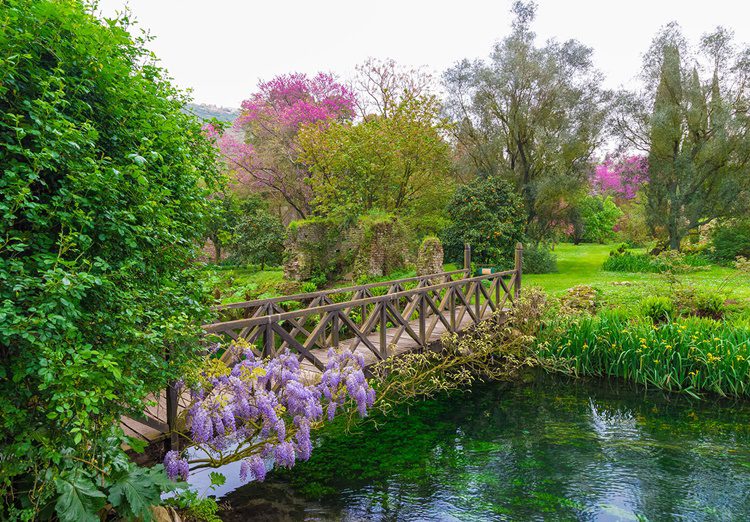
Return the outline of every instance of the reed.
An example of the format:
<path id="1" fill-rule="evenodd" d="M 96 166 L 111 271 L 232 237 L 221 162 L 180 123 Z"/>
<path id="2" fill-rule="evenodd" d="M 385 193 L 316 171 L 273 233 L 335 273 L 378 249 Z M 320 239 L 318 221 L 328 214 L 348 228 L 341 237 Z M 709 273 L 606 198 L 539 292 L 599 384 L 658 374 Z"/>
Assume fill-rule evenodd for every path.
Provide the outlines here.
<path id="1" fill-rule="evenodd" d="M 611 376 L 671 391 L 681 391 L 697 396 L 704 392 L 710 392 L 725 396 L 750 397 L 750 322 L 743 320 L 729 322 L 697 317 L 687 317 L 657 324 L 647 317 L 633 317 L 616 310 L 603 312 L 595 316 L 560 317 L 545 325 L 535 345 L 536 355 L 546 367 L 578 375 Z"/>

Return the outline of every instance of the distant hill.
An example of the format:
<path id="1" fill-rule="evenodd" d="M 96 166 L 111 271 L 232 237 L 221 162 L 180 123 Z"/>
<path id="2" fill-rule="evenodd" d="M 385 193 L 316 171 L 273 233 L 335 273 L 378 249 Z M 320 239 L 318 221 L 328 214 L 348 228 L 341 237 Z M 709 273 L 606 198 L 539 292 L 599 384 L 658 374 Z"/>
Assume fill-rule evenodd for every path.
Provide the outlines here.
<path id="1" fill-rule="evenodd" d="M 209 104 L 195 104 L 191 103 L 186 105 L 185 110 L 204 120 L 209 120 L 215 117 L 217 120 L 230 122 L 237 118 L 240 113 L 240 109 L 223 107 Z"/>

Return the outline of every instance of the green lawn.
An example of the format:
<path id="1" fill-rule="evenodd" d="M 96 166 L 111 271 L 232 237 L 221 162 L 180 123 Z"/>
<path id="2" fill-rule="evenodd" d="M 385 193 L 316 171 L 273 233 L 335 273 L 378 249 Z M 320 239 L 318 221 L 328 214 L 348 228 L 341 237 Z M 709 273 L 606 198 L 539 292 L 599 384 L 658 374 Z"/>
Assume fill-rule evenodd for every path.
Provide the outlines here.
<path id="1" fill-rule="evenodd" d="M 560 295 L 573 286 L 584 284 L 593 286 L 599 290 L 607 303 L 611 305 L 636 305 L 646 295 L 669 295 L 670 287 L 666 278 L 660 274 L 646 273 L 606 272 L 600 269 L 613 246 L 593 244 L 574 245 L 565 243 L 557 245 L 555 250 L 558 260 L 558 272 L 549 274 L 525 274 L 523 281 L 524 287 L 537 286 L 554 295 Z M 285 282 L 281 268 L 261 270 L 250 268 L 216 269 L 218 280 L 216 286 L 221 290 L 220 301 L 225 303 L 290 294 L 300 291 L 300 284 Z M 730 282 L 726 284 L 723 293 L 745 305 L 750 304 L 750 276 L 727 267 L 711 266 L 710 268 L 679 275 L 679 280 L 707 289 L 717 289 L 729 278 Z M 386 280 L 414 276 L 414 270 L 396 273 L 381 279 Z M 445 270 L 456 270 L 456 265 L 445 265 Z M 341 282 L 338 286 L 349 286 L 352 282 Z"/>
<path id="2" fill-rule="evenodd" d="M 537 286 L 554 295 L 559 295 L 572 286 L 584 284 L 593 286 L 602 292 L 604 298 L 609 304 L 634 305 L 645 295 L 668 295 L 671 287 L 664 275 L 649 273 L 606 272 L 600 268 L 612 249 L 612 245 L 585 244 L 581 245 L 559 244 L 555 250 L 558 260 L 558 272 L 549 274 L 526 274 L 523 280 L 524 286 Z M 742 274 L 731 268 L 716 266 L 712 266 L 705 270 L 699 270 L 678 276 L 680 281 L 708 289 L 717 289 L 730 278 L 722 292 L 729 298 L 746 303 L 750 298 L 750 275 Z M 629 282 L 630 286 L 612 284 Z"/>
<path id="3" fill-rule="evenodd" d="M 215 269 L 216 280 L 213 286 L 220 291 L 219 299 L 221 304 L 274 297 L 298 291 L 298 285 L 286 282 L 281 268 L 271 268 L 262 271 L 256 268 L 244 268 L 234 267 L 232 268 L 219 268 Z"/>

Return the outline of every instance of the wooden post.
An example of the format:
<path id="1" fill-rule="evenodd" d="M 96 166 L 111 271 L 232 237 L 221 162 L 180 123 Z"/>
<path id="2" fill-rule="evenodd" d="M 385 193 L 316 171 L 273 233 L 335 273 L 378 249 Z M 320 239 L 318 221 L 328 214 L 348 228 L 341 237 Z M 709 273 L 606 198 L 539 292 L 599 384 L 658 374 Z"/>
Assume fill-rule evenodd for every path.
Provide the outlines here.
<path id="1" fill-rule="evenodd" d="M 165 450 L 168 451 L 172 450 L 179 451 L 179 438 L 176 427 L 178 404 L 178 393 L 174 383 L 169 383 L 166 390 L 166 409 L 167 423 L 169 431 L 169 436 L 165 441 Z"/>
<path id="2" fill-rule="evenodd" d="M 274 337 L 274 333 L 273 328 L 271 322 L 268 322 L 264 330 L 263 339 L 264 343 L 263 352 L 264 357 L 270 357 L 274 355 L 275 347 Z"/>
<path id="3" fill-rule="evenodd" d="M 386 359 L 387 355 L 387 339 L 386 334 L 387 326 L 386 303 L 384 300 L 379 303 L 380 309 L 380 330 L 379 334 L 380 340 L 380 346 L 381 356 Z"/>
<path id="4" fill-rule="evenodd" d="M 480 286 L 482 283 L 482 281 L 477 281 L 475 284 L 475 311 L 478 321 L 481 320 L 480 313 L 481 315 L 481 307 L 480 303 L 481 299 L 480 300 L 481 293 Z"/>
<path id="5" fill-rule="evenodd" d="M 454 287 L 447 287 L 447 294 L 449 298 L 449 303 L 450 321 L 451 333 L 456 333 L 456 320 L 455 297 Z"/>
<path id="6" fill-rule="evenodd" d="M 427 343 L 426 340 L 426 298 L 424 294 L 420 294 L 418 298 L 419 300 L 419 332 L 420 344 L 423 349 L 426 348 Z"/>
<path id="7" fill-rule="evenodd" d="M 471 246 L 467 242 L 464 246 L 464 269 L 468 271 L 465 273 L 464 277 L 467 278 L 471 277 Z"/>
<path id="8" fill-rule="evenodd" d="M 339 312 L 335 312 L 332 319 L 332 343 L 333 347 L 337 349 L 339 345 L 339 331 L 340 327 L 339 320 Z"/>
<path id="9" fill-rule="evenodd" d="M 516 246 L 515 253 L 515 269 L 516 273 L 515 296 L 515 300 L 520 298 L 522 278 L 523 247 L 523 245 L 519 241 Z"/>

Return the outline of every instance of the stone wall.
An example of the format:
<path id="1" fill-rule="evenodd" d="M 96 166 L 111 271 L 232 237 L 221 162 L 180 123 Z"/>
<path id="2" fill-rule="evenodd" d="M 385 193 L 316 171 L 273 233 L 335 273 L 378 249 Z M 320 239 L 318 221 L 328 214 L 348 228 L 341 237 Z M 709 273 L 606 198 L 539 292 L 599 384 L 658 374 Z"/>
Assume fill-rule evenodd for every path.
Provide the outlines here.
<path id="1" fill-rule="evenodd" d="M 416 265 L 416 272 L 418 276 L 440 273 L 444 271 L 443 265 L 444 255 L 442 244 L 438 238 L 433 236 L 429 236 L 424 238 L 419 249 Z"/>
<path id="2" fill-rule="evenodd" d="M 314 218 L 292 222 L 289 226 L 285 252 L 284 274 L 287 279 L 295 281 L 307 280 L 315 276 L 335 277 L 351 264 L 352 248 L 347 239 L 348 233 L 344 226 L 331 219 L 321 218 Z"/>
<path id="3" fill-rule="evenodd" d="M 403 224 L 396 216 L 385 214 L 386 215 L 364 216 L 358 221 L 357 230 L 353 235 L 354 242 L 357 246 L 353 270 L 354 279 L 378 277 L 383 277 L 395 271 L 406 268 L 408 261 L 408 238 L 406 229 Z"/>
<path id="4" fill-rule="evenodd" d="M 406 267 L 408 263 L 408 236 L 405 227 L 397 217 L 387 214 L 363 215 L 355 224 L 347 226 L 328 218 L 316 218 L 294 222 L 290 225 L 286 247 L 284 270 L 286 279 L 297 281 L 307 280 L 323 274 L 329 281 L 342 278 L 356 280 L 363 278 L 381 277 Z"/>

